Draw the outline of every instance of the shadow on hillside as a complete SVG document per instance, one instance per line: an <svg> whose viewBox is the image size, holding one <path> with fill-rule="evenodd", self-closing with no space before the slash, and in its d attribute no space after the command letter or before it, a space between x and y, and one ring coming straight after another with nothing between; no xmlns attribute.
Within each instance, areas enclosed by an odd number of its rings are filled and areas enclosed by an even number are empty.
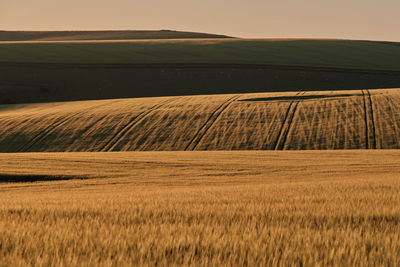
<svg viewBox="0 0 400 267"><path fill-rule="evenodd" d="M338 94L334 95L306 95L286 96L273 97L255 98L243 99L237 101L287 101L303 100L324 99L334 99L346 97L361 96L363 95L361 94Z"/></svg>
<svg viewBox="0 0 400 267"><path fill-rule="evenodd" d="M0 174L0 183L19 183L32 182L47 181L51 181L70 180L77 179L82 180L87 179L87 177L75 176L70 176L50 175L40 175L20 174Z"/></svg>
<svg viewBox="0 0 400 267"><path fill-rule="evenodd" d="M326 69L320 68L262 66L258 65L188 64L122 64L118 65L108 64L58 64L0 63L0 104L13 104L89 100L170 96L195 95L230 94L277 92L318 91L349 90L400 88L400 72L370 71Z"/></svg>

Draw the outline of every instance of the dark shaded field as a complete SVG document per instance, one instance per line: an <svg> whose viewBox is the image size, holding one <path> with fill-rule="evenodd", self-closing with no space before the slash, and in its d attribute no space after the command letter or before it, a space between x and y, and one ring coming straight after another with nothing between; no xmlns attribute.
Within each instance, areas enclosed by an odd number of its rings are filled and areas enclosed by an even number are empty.
<svg viewBox="0 0 400 267"><path fill-rule="evenodd" d="M220 39L148 40L124 40L92 41L32 42L18 43L0 42L0 62L41 63L109 64L239 64L307 67L391 71L400 71L400 46L396 46L377 42L345 40L283 40L218 38Z"/></svg>
<svg viewBox="0 0 400 267"><path fill-rule="evenodd" d="M285 91L334 90L386 88L400 88L400 47L389 43L343 40L264 40L226 39L112 41L88 42L0 43L0 104L84 100L144 97L213 94L222 94Z"/></svg>
<svg viewBox="0 0 400 267"><path fill-rule="evenodd" d="M101 99L144 97L208 94L245 93L283 91L336 90L374 88L400 88L400 72L392 71L376 71L323 68L279 66L227 64L107 64L80 64L0 63L0 104L44 102Z"/></svg>

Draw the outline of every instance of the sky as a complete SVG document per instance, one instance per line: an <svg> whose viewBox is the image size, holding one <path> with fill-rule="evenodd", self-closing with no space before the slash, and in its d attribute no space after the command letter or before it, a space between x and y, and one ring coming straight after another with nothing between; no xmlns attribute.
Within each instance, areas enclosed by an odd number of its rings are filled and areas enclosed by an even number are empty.
<svg viewBox="0 0 400 267"><path fill-rule="evenodd" d="M164 29L216 33L248 38L335 38L400 41L400 0L222 0L0 0L0 30L155 30Z"/></svg>

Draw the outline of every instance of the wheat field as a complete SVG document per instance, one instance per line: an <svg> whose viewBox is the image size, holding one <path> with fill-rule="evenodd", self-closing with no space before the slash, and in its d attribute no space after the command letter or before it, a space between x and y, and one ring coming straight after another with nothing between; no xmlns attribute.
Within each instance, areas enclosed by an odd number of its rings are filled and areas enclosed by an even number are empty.
<svg viewBox="0 0 400 267"><path fill-rule="evenodd" d="M75 153L38 153L0 154L0 249L0 266L129 266L133 265L244 266L268 265L279 266L396 266L400 261L400 208L400 153L395 150L349 150L345 151L285 151L155 152ZM8 183L12 178L19 179L26 177L32 180L26 183ZM40 180L74 179L46 182Z"/></svg>
<svg viewBox="0 0 400 267"><path fill-rule="evenodd" d="M112 151L164 151L219 150L306 150L347 149L396 149L400 147L400 89L374 90L366 90L240 94L123 99L32 104L3 105L0 111L0 152L89 152Z"/></svg>
<svg viewBox="0 0 400 267"><path fill-rule="evenodd" d="M0 32L0 266L396 266L400 265L400 91L400 48L399 43L349 40L287 39L244 39L198 33L166 31L28 32Z"/></svg>

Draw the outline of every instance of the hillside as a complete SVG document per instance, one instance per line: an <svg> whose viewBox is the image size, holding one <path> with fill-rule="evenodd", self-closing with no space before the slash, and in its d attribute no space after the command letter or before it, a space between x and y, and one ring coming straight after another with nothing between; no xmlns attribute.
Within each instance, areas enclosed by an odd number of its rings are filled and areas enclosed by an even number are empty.
<svg viewBox="0 0 400 267"><path fill-rule="evenodd" d="M280 40L224 39L211 39L209 40L151 40L110 42L55 42L45 43L0 43L0 62L51 63L98 64L228 64L253 64L264 65L321 68L328 68L373 71L400 71L400 46L391 45L386 43L377 42L342 40Z"/></svg>
<svg viewBox="0 0 400 267"><path fill-rule="evenodd" d="M0 31L0 41L65 41L88 40L123 40L146 39L160 39L203 38L232 38L224 35L190 32L174 31L168 30L150 31L116 30L111 30L107 31Z"/></svg>
<svg viewBox="0 0 400 267"><path fill-rule="evenodd" d="M107 265L258 266L300 265L309 266L395 266L400 260L400 179L400 47L395 43L337 40L253 40L231 39L171 40L119 40L116 32L110 41L86 41L81 38L106 38L85 33L72 35L34 35L27 43L0 42L0 218L0 266L68 266L72 265L95 266Z"/></svg>
<svg viewBox="0 0 400 267"><path fill-rule="evenodd" d="M0 43L0 104L65 101L144 97L265 92L309 90L341 90L371 88L400 88L400 46L387 43L341 40L263 40L229 39L185 40L163 40L100 42Z"/></svg>
<svg viewBox="0 0 400 267"><path fill-rule="evenodd" d="M3 105L0 111L0 152L26 152L103 151L132 151L155 150L159 151L208 150L259 150L348 149L400 149L400 88L390 90L367 90L347 91L243 94L169 97L50 103L45 104Z"/></svg>

